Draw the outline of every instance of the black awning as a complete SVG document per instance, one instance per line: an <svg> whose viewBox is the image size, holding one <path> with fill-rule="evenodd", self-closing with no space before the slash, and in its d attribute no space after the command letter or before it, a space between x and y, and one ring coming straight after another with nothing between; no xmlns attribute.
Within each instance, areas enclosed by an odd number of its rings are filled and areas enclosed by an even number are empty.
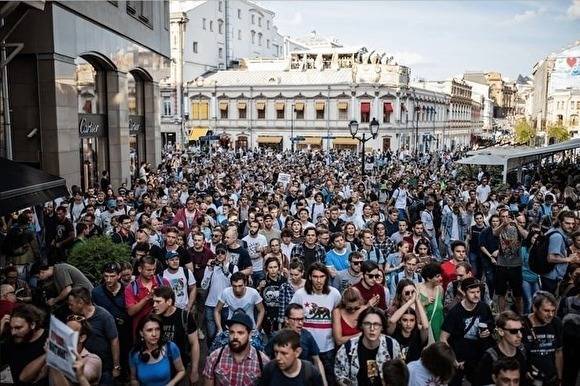
<svg viewBox="0 0 580 386"><path fill-rule="evenodd" d="M62 178L51 175L41 170L18 163L4 158L0 158L0 216L35 205L43 204L56 198L67 196L69 195L65 180Z"/></svg>

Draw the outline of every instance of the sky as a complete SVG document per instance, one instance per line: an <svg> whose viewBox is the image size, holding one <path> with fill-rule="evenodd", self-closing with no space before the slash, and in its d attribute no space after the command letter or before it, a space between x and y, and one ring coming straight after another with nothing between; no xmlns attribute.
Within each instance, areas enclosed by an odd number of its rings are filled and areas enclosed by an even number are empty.
<svg viewBox="0 0 580 386"><path fill-rule="evenodd" d="M442 80L462 74L466 71L498 71L505 77L515 80L519 74L530 75L535 63L553 52L557 52L580 40L580 0L507 1L503 0L477 1L473 0L389 1L336 0L316 1L276 0L256 2L277 14L273 22L278 28L279 33L293 37L303 36L314 30L320 35L337 38L344 46L364 46L370 49L384 50L389 56L393 55L398 63L410 66L412 79Z"/></svg>

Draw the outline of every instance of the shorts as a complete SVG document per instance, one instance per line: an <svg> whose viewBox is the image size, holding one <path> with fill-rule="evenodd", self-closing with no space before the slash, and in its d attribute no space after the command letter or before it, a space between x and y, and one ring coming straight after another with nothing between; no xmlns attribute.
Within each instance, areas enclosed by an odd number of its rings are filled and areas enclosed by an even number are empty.
<svg viewBox="0 0 580 386"><path fill-rule="evenodd" d="M523 284L522 273L521 267L514 267L496 266L495 277L494 276L495 286L495 294L501 296L505 296L507 292L508 286L511 288L513 296L517 298L522 298L522 288Z"/></svg>

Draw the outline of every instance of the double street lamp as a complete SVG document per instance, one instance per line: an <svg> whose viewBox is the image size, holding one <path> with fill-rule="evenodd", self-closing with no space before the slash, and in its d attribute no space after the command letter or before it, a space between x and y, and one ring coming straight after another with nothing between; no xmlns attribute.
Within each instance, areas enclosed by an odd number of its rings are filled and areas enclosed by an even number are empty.
<svg viewBox="0 0 580 386"><path fill-rule="evenodd" d="M361 172L363 176L365 173L365 143L372 139L374 139L378 136L379 124L375 117L369 124L370 135L367 138L367 133L365 132L362 133L362 137L358 136L357 135L359 128L359 123L355 120L350 121L349 126L350 133L353 139L357 139L362 145L362 167Z"/></svg>

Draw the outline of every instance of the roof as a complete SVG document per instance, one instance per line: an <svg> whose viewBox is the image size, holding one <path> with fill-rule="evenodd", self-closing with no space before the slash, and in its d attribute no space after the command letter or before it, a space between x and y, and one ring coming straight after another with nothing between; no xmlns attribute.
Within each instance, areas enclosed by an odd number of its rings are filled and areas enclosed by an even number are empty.
<svg viewBox="0 0 580 386"><path fill-rule="evenodd" d="M352 73L351 69L341 69L337 70L332 70L318 71L314 70L302 71L221 71L209 76L205 80L205 84L210 84L215 80L219 86L246 86L289 85L296 85L337 84L348 84L352 83Z"/></svg>
<svg viewBox="0 0 580 386"><path fill-rule="evenodd" d="M68 196L65 179L51 175L41 170L30 167L4 158L0 158L0 172L3 177L0 181L0 215L6 214L35 205L43 204L56 198Z"/></svg>

